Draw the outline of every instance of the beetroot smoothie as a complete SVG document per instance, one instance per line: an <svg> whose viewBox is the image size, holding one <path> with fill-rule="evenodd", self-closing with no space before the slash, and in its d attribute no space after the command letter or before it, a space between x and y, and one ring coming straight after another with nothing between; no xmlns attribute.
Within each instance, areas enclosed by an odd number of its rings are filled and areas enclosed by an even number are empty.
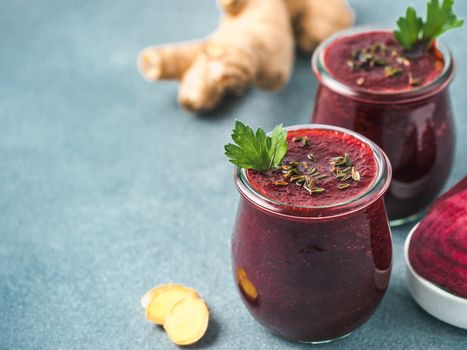
<svg viewBox="0 0 467 350"><path fill-rule="evenodd" d="M287 138L288 150L279 167L270 171L262 172L237 168L236 181L241 196L232 241L233 268L237 286L249 311L260 323L290 340L306 342L324 342L347 335L369 318L382 299L388 285L391 270L392 248L390 231L382 197L389 185L391 174L390 166L384 153L371 141L345 129L320 125L307 125L289 128Z"/></svg>
<svg viewBox="0 0 467 350"><path fill-rule="evenodd" d="M438 194L447 180L452 165L454 142L451 105L447 88L454 76L454 63L450 52L441 44L432 47L420 57L413 58L406 55L391 31L377 30L342 33L322 44L315 53L313 60L313 69L320 83L312 120L316 123L330 124L348 128L368 137L382 148L390 159L393 169L393 179L385 200L390 220L401 223L407 218L415 215L427 206Z"/></svg>

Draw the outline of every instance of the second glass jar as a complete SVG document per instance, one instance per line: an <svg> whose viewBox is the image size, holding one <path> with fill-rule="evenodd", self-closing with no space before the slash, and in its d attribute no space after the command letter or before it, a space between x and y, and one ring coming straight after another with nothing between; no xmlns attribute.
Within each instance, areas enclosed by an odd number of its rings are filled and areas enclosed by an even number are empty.
<svg viewBox="0 0 467 350"><path fill-rule="evenodd" d="M451 53L441 42L436 45L443 57L445 65L439 76L427 85L401 92L383 92L346 85L333 77L325 66L324 57L326 49L336 39L370 30L365 29L343 32L323 43L315 52L312 62L313 70L319 82L319 86L312 119L313 123L336 125L353 130L369 138L381 147L389 157L393 170L393 179L385 199L386 206L391 223L397 225L411 220L439 194L449 175L453 160L454 150L454 137L451 104L448 87L455 75L455 63Z"/></svg>

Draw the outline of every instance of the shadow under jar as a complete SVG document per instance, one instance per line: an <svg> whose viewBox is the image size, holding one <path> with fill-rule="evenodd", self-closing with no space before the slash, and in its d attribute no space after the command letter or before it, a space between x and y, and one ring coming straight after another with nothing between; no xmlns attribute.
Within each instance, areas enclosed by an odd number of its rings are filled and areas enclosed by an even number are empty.
<svg viewBox="0 0 467 350"><path fill-rule="evenodd" d="M323 175L329 168L329 160L338 145L345 144L355 166L359 165L362 179L345 190L335 189L340 180L328 175L321 185L326 191L322 193L309 193L292 183L287 186L274 186L273 182L282 175L262 175L250 170L236 168L235 181L241 195L232 240L232 263L236 284L246 306L255 319L265 327L292 341L319 343L346 336L366 321L376 309L385 294L389 281L392 263L392 243L388 220L382 197L388 188L391 176L391 166L381 149L369 140L349 130L325 125L302 125L288 128L288 151L282 164L303 163L303 150L291 141L306 135L310 139L307 152L313 152L318 159L312 164ZM321 205L304 205L305 201L314 202ZM318 197L324 193L327 197Z"/></svg>
<svg viewBox="0 0 467 350"><path fill-rule="evenodd" d="M381 147L390 159L393 170L393 179L385 199L386 206L391 224L398 225L412 220L436 198L448 178L452 166L454 150L454 136L451 106L448 87L455 74L455 63L452 54L440 41L420 59L408 59L401 55L401 48L394 38L392 31L371 29L355 29L339 33L325 42L315 51L312 61L313 71L319 81L319 86L312 119L314 123L330 124L351 129L369 138ZM387 50L388 62L375 60L371 63L371 56L361 56L361 50L383 50ZM365 62L365 58L374 67L362 66L357 62ZM380 58L385 55L376 53L375 57Z"/></svg>

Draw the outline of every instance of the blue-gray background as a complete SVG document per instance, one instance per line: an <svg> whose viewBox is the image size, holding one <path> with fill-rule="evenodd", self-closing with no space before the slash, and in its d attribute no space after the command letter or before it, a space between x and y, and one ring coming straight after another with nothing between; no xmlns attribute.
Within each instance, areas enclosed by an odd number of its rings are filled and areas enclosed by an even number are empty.
<svg viewBox="0 0 467 350"><path fill-rule="evenodd" d="M289 124L306 123L311 112L316 88L307 57L298 57L291 81L285 90L275 93L253 90L242 98L229 101L219 111L203 116L194 116L180 109L176 102L177 84L172 82L150 85L141 79L136 68L136 56L143 46L204 37L217 25L218 11L213 0L91 1L47 1L1 0L0 5L0 349L175 349L164 333L145 321L138 299L146 289L163 282L178 282L197 288L211 306L212 320L207 336L195 348L230 349L304 349L308 346L290 343L271 334L250 317L236 293L230 271L230 238L238 197L232 181L232 167L223 156L223 145L228 139L235 118L270 129L279 122ZM426 314L411 300L405 285L401 246L410 227L394 230L394 271L388 292L381 306L370 321L348 338L322 348L437 349L467 349L467 332L444 324ZM466 118L467 59L466 28L448 34L445 39L459 59L459 71L451 90L456 120L457 142L456 164L447 187L466 174L467 123ZM409 2L422 9L424 1L353 0L359 24L391 25ZM467 18L467 3L459 0L456 9L462 17Z"/></svg>

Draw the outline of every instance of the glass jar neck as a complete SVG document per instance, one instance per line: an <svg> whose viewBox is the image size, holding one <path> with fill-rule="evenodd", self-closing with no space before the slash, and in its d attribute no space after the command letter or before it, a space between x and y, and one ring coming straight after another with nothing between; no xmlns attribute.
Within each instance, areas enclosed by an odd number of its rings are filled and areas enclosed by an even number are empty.
<svg viewBox="0 0 467 350"><path fill-rule="evenodd" d="M281 216L295 220L324 220L352 214L367 207L383 196L387 190L391 181L392 171L390 163L387 157L384 153L378 146L368 139L348 129L326 125L316 124L305 124L284 128L289 131L303 129L329 130L335 132L349 135L357 139L367 145L372 151L377 166L375 178L366 191L359 195L346 201L336 204L321 206L304 206L294 205L277 201L267 197L255 189L248 177L246 169L235 167L235 181L238 189L243 198L258 209L272 214L277 216Z"/></svg>
<svg viewBox="0 0 467 350"><path fill-rule="evenodd" d="M339 32L320 44L312 56L312 69L316 77L321 84L336 93L351 98L360 100L371 103L389 104L413 102L419 100L428 98L443 90L450 84L454 77L456 68L456 62L449 48L441 41L436 41L436 48L442 54L444 62L444 67L438 76L432 81L419 87L415 87L409 90L399 91L388 91L373 90L363 87L350 85L336 79L330 72L327 67L325 59L326 50L338 39L349 37L359 34L378 32L391 32L393 30L359 27Z"/></svg>

